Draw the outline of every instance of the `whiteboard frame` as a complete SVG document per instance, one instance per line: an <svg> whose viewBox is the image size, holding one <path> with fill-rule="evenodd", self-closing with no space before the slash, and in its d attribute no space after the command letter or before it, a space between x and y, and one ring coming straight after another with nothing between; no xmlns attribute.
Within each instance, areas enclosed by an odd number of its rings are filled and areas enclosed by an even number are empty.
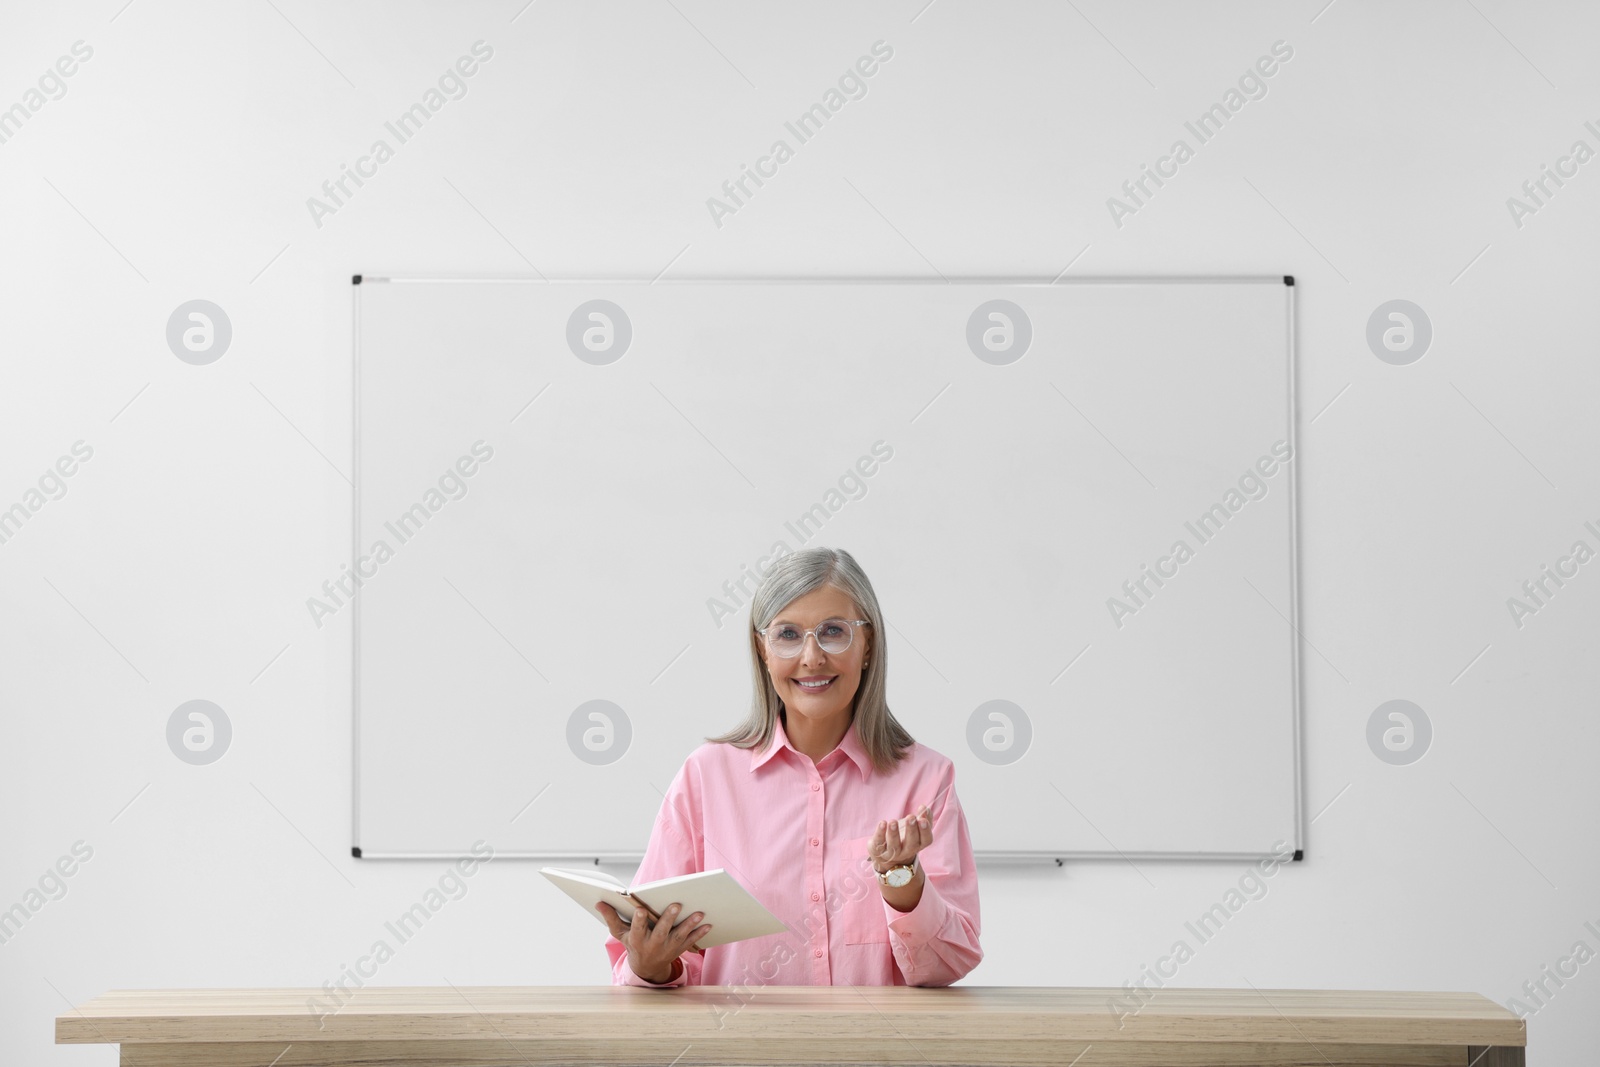
<svg viewBox="0 0 1600 1067"><path fill-rule="evenodd" d="M1291 643L1291 740L1293 764L1293 861L1303 860L1305 843L1303 688L1300 612L1299 461L1297 281L1294 275L1082 275L1067 279L1038 276L968 275L934 278L923 276L680 276L669 279L637 277L532 277L507 275L416 276L356 274L352 276L353 432L351 559L360 558L361 412L361 285L366 284L506 283L535 285L582 283L605 284L752 284L1029 285L1043 287L1082 284L1271 284L1285 287L1288 443L1296 463L1287 464L1289 504L1289 624L1295 635ZM1280 858L1278 853L1090 850L973 850L974 863L1024 863L1110 860L1156 862L1250 862ZM360 644L362 600L358 592L352 599L352 856L359 859L394 860L453 860L461 857L449 852L376 852L360 848ZM582 853L514 850L496 852L494 858L638 865L644 852L599 850Z"/></svg>

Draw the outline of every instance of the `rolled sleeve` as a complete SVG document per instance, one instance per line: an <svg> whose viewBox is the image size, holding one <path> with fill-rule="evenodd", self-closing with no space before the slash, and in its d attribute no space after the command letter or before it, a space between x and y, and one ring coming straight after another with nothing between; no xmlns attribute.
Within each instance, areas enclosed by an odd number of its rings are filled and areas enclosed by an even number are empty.
<svg viewBox="0 0 1600 1067"><path fill-rule="evenodd" d="M698 953L693 951L686 952L679 958L683 963L683 971L678 977L668 983L654 983L643 979L634 973L628 962L626 950L617 939L608 936L608 953L614 943L617 947L618 953L613 953L613 985L632 985L650 988L673 988L693 984L699 984L699 971L703 961ZM690 978L691 960L694 965L695 977L692 982Z"/></svg>
<svg viewBox="0 0 1600 1067"><path fill-rule="evenodd" d="M904 913L883 901L893 955L908 986L947 986L971 972L983 958L979 937L981 926L977 879L966 822L955 793L952 779L948 800L934 825L934 842L917 857L924 872L924 885L916 907Z"/></svg>
<svg viewBox="0 0 1600 1067"><path fill-rule="evenodd" d="M676 826L674 794L682 785L682 773L674 782L660 810L645 854L631 884L637 884L696 872L701 869L696 851L687 834ZM630 967L626 945L608 932L604 944L612 965L612 985L630 985L654 988L668 988L700 984L704 961L702 951L688 949L679 957L683 964L683 971L676 979L665 983L649 982L638 976Z"/></svg>

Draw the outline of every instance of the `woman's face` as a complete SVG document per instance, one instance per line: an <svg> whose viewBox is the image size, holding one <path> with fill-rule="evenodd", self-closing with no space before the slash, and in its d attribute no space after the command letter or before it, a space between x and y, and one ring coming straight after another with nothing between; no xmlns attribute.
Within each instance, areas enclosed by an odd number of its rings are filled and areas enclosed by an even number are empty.
<svg viewBox="0 0 1600 1067"><path fill-rule="evenodd" d="M780 624L791 625L806 637L800 653L788 659L774 654L763 640L761 647L763 658L777 693L790 713L798 713L814 719L829 719L839 714L848 719L851 705L860 684L863 662L869 657L872 639L871 626L855 626L852 644L841 653L823 652L813 630L823 621L835 618L853 620L864 617L847 593L832 586L824 586L791 602L780 611L769 625L769 633ZM803 681L831 680L822 690L808 690L799 684Z"/></svg>

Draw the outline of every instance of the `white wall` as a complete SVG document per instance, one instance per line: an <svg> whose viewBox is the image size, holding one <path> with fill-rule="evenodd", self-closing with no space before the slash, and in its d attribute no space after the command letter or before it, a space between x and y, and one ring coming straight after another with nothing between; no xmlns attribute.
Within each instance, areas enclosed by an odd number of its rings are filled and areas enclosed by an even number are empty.
<svg viewBox="0 0 1600 1067"><path fill-rule="evenodd" d="M349 613L317 630L304 603L349 558L350 274L1117 274L1294 273L1299 283L1308 850L1203 944L1184 925L1238 886L1244 867L1113 863L984 871L984 984L1122 985L1185 939L1194 953L1169 981L1178 985L1475 990L1504 1004L1581 942L1600 950L1595 700L1599 564L1589 563L1519 626L1506 602L1580 540L1600 549L1594 394L1600 381L1592 318L1600 163L1591 161L1519 224L1507 202L1579 142L1600 149L1600 91L1591 54L1600 16L1578 3L1004 4L755 5L711 2L416 4L106 2L7 6L0 25L0 108L18 103L78 40L94 51L0 146L4 388L0 390L0 508L14 505L80 440L93 452L0 548L2 909L21 903L77 841L93 852L0 948L0 1061L114 1063L110 1047L51 1049L53 1015L111 987L321 985L387 936L384 923L424 896L445 866L350 859ZM377 972L379 984L605 983L600 926L535 915L550 894L530 864L488 864ZM895 52L829 124L719 227L705 204L880 39ZM334 213L315 222L306 204L480 39L494 50L466 86ZM1138 212L1114 223L1106 202L1166 150L1280 40L1294 55ZM1567 978L1528 1023L1536 1063L1576 1063L1600 1041L1600 963ZM169 315L194 298L215 302L232 322L231 347L204 367L178 360L164 336ZM194 767L168 749L168 718L192 698L219 704L234 729L224 758ZM1420 305L1435 333L1421 360L1392 366L1367 346L1368 318L1394 298ZM1423 707L1434 732L1424 759L1392 766L1368 747L1368 719L1393 698Z"/></svg>

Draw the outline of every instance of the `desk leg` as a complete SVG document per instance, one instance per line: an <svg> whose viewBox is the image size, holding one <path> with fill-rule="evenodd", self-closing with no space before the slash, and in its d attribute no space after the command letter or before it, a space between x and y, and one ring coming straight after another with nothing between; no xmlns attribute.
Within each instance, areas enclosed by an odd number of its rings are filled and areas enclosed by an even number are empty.
<svg viewBox="0 0 1600 1067"><path fill-rule="evenodd" d="M1468 1046L1468 1067L1525 1067L1525 1048L1504 1046Z"/></svg>

